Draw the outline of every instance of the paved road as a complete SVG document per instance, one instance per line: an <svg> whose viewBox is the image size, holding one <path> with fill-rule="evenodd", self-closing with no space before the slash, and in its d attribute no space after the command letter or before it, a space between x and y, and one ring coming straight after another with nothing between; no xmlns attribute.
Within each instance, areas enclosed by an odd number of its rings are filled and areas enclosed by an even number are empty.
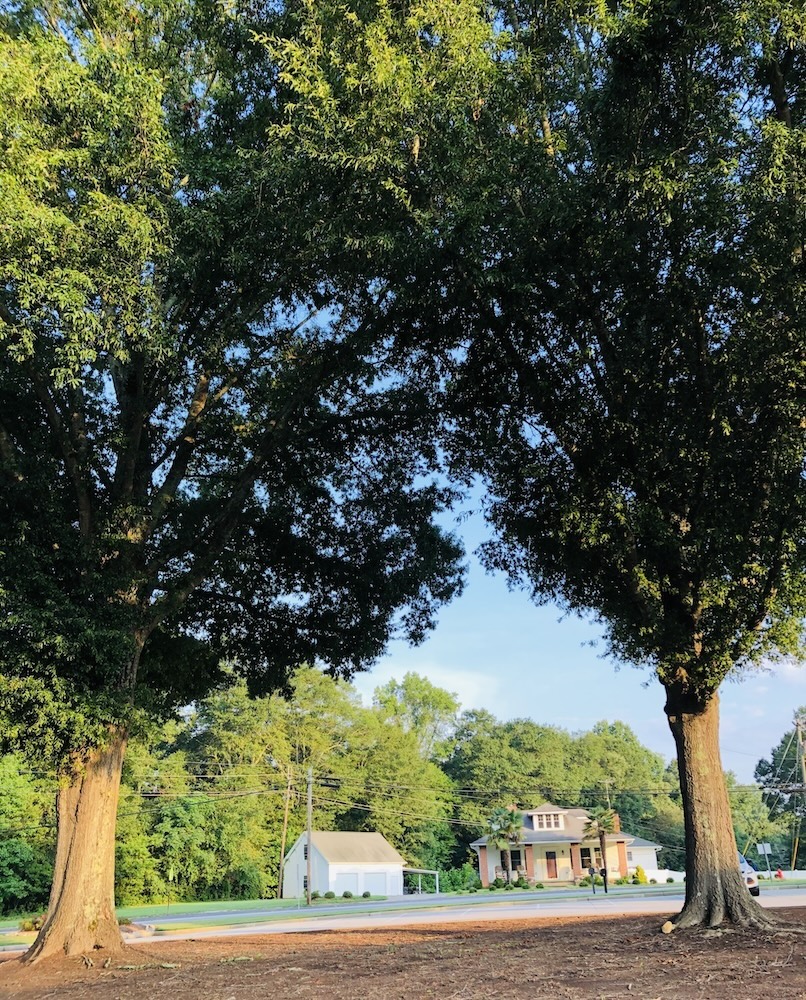
<svg viewBox="0 0 806 1000"><path fill-rule="evenodd" d="M599 893L594 897L547 901L521 900L492 901L474 905L460 899L459 904L418 910L379 911L368 914L337 915L257 922L230 927L191 929L138 937L137 941L164 940L178 940L188 937L223 937L247 934L269 934L429 925L448 922L473 922L546 917L648 914L670 916L679 911L683 903L683 894L666 894L661 898L634 897L626 898L612 894ZM759 899L764 907L806 907L806 890L789 890L781 892L769 891Z"/></svg>
<svg viewBox="0 0 806 1000"><path fill-rule="evenodd" d="M682 891L648 889L646 895L599 892L594 896L570 892L562 897L555 893L550 896L524 893L515 899L485 898L469 902L468 897L456 897L444 900L392 900L374 905L372 912L346 913L336 905L329 914L317 909L317 916L290 915L268 919L266 911L221 911L187 914L155 915L154 922L161 927L180 926L166 932L150 932L139 925L129 939L137 943L154 941L211 938L256 934L279 934L331 930L350 930L430 925L449 922L474 922L518 919L605 915L616 916L641 914L670 916L679 911L683 903ZM765 887L759 900L766 907L806 907L806 889ZM208 926L213 918L225 921L229 918L240 918L236 925ZM253 914L254 921L240 922ZM206 922L207 927L195 926Z"/></svg>

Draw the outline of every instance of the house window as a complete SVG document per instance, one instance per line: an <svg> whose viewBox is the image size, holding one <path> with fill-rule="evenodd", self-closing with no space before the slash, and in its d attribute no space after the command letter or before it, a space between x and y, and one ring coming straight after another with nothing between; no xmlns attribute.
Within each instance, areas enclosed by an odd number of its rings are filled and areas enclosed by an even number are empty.
<svg viewBox="0 0 806 1000"><path fill-rule="evenodd" d="M303 890L307 891L308 885L308 879L306 874L304 877L303 875Z"/></svg>
<svg viewBox="0 0 806 1000"><path fill-rule="evenodd" d="M628 863L633 861L633 852L628 850L626 853Z"/></svg>
<svg viewBox="0 0 806 1000"><path fill-rule="evenodd" d="M554 814L543 813L534 815L535 824L535 828L540 830L557 829L562 829L562 820L560 814L556 813Z"/></svg>
<svg viewBox="0 0 806 1000"><path fill-rule="evenodd" d="M522 852L519 850L510 850L510 858L511 868L513 871L523 866L522 863Z"/></svg>
<svg viewBox="0 0 806 1000"><path fill-rule="evenodd" d="M303 860L307 861L308 857L308 846L306 843L303 848Z"/></svg>
<svg viewBox="0 0 806 1000"><path fill-rule="evenodd" d="M592 866L599 870L602 866L602 861L600 849L594 849L593 854L590 848L582 847L580 850L580 864L582 869L586 870Z"/></svg>

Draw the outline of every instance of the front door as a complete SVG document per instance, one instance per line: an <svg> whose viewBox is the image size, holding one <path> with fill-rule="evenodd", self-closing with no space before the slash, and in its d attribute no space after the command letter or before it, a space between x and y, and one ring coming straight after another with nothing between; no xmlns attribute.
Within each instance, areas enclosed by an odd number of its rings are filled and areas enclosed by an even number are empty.
<svg viewBox="0 0 806 1000"><path fill-rule="evenodd" d="M547 851L546 856L547 878L552 879L557 879L557 857L556 852L551 852Z"/></svg>

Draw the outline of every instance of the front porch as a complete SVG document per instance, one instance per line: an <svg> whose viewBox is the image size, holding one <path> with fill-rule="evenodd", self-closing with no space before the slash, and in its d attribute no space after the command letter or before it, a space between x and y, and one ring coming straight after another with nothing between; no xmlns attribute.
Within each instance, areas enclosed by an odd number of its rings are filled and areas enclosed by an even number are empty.
<svg viewBox="0 0 806 1000"><path fill-rule="evenodd" d="M587 875L589 867L594 867L598 873L603 866L599 843L589 842L567 842L549 846L542 844L515 844L510 851L512 876L513 881L523 878L527 881L554 885L573 884L580 878ZM507 874L501 851L484 845L479 847L479 871L482 885L486 887L498 877L506 882ZM607 842L606 858L608 873L611 878L626 877L628 868L625 842Z"/></svg>

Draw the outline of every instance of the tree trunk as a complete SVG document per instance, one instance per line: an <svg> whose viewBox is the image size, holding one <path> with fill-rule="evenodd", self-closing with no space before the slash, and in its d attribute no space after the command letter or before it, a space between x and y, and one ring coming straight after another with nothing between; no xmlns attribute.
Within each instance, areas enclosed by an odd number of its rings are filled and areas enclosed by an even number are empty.
<svg viewBox="0 0 806 1000"><path fill-rule="evenodd" d="M508 885L512 880L511 875L512 871L511 866L511 857L509 849L502 850L502 858L506 875L506 881Z"/></svg>
<svg viewBox="0 0 806 1000"><path fill-rule="evenodd" d="M727 922L742 926L772 927L776 923L750 895L739 870L729 802L719 751L719 701L716 693L703 705L667 689L666 713L676 746L685 825L686 853L686 893L684 908L671 922L674 927L717 927Z"/></svg>
<svg viewBox="0 0 806 1000"><path fill-rule="evenodd" d="M53 882L46 920L36 940L23 958L23 962L32 963L53 955L90 954L101 949L108 952L120 951L123 944L114 908L115 824L126 735L117 731L109 745L94 752L70 785L60 789L57 796L57 846Z"/></svg>

